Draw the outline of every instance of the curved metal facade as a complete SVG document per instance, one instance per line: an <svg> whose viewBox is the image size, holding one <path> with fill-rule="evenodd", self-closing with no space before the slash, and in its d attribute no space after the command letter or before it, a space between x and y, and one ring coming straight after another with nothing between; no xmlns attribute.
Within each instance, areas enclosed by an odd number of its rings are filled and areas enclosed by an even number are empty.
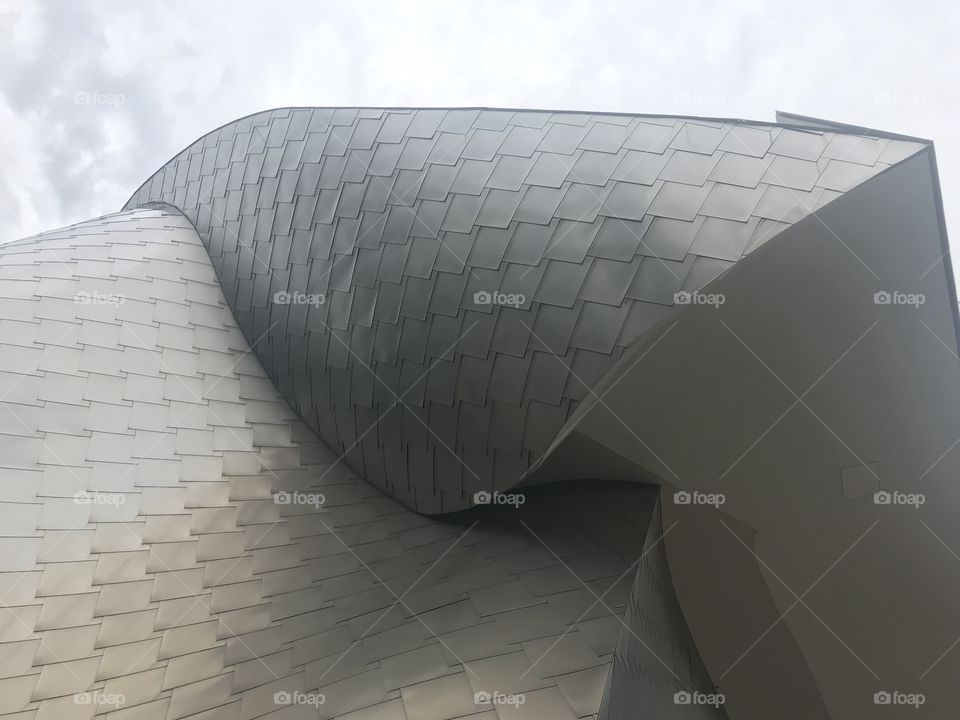
<svg viewBox="0 0 960 720"><path fill-rule="evenodd" d="M123 212L0 247L0 611L0 715L18 720L56 718L450 720L467 716L493 720L673 718L866 717L880 678L862 659L842 688L832 673L853 645L906 690L953 614L948 591L920 606L911 589L934 578L948 588L944 564L900 545L918 523L867 503L870 491L924 472L936 513L924 517L949 540L956 496L943 451L960 427L953 413L960 377L943 348L956 321L954 288L931 270L944 259L932 149L923 143L791 116L779 125L728 120L479 109L288 108L256 114L216 129L176 156L136 191ZM916 578L881 599L918 624L891 640L872 630L888 565L845 562L843 582L816 595L819 626L797 620L791 591L824 557L829 571L860 547ZM952 706L946 664L930 680L933 713ZM924 311L876 303L886 290L920 292ZM817 397L792 392L798 377L820 380L840 366ZM812 282L822 284L799 326L794 298ZM677 497L729 491L729 504L699 507ZM899 395L889 390L906 366L916 375ZM482 508L491 491L518 491L524 493ZM776 427L798 403L812 416ZM929 416L943 425L914 433L914 419ZM926 333L941 339L933 354L919 349ZM783 412L772 384L797 401ZM873 393L870 404L841 393Z"/></svg>
<svg viewBox="0 0 960 720"><path fill-rule="evenodd" d="M369 486L333 455L279 397L238 330L196 232L179 213L138 209L0 246L0 472L0 715L5 718L116 719L368 718L382 720L492 716L500 708L523 717L567 719L596 716L613 683L609 679L622 627L656 651L621 659L642 672L630 691L652 707L670 703L672 693L705 689L686 669L692 642L664 646L658 635L684 638L683 621L669 595L661 600L675 611L654 623L623 625L637 567L658 537L656 488L625 484L572 484L533 491L522 508L488 506L443 521L418 515Z"/></svg>
<svg viewBox="0 0 960 720"><path fill-rule="evenodd" d="M126 207L170 203L195 222L239 325L282 394L320 436L368 480L420 513L439 513L470 507L477 491L503 490L516 484L547 449L571 415L633 343L697 290L780 231L868 178L922 148L919 143L754 123L646 116L467 109L398 110L394 109L279 109L243 118L206 135L166 164L133 195Z"/></svg>

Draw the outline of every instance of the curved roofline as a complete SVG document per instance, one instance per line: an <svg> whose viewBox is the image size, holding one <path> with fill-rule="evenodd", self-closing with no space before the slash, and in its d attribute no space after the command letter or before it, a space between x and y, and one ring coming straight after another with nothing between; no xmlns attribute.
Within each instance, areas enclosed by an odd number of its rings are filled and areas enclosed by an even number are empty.
<svg viewBox="0 0 960 720"><path fill-rule="evenodd" d="M253 112L225 122L200 136L176 152L145 179L134 191L122 208L127 209L140 192L160 171L191 146L228 126L256 116L281 111L316 110L358 110L402 111L433 110L453 111L460 110L517 112L647 118L697 121L766 127L780 127L805 132L830 131L839 133L920 143L927 146L933 179L935 208L938 218L943 253L942 260L949 290L955 300L952 306L953 322L959 349L960 345L960 309L956 302L958 298L949 245L945 215L934 142L929 139L895 133L779 110L775 111L775 121L749 120L740 118L712 117L688 115L602 111L562 110L553 109L479 106L334 106L306 106L295 105L270 108Z"/></svg>
<svg viewBox="0 0 960 720"><path fill-rule="evenodd" d="M154 176L180 154L204 138L230 125L255 116L285 110L289 111L304 110L359 110L405 111L428 110L459 111L463 110L517 112L645 118L671 119L769 127L781 127L804 132L812 132L818 129L828 129L835 132L918 142L932 145L932 141L915 137L885 132L776 110L776 121L751 120L742 118L650 113L637 113L618 111L592 111L560 109L477 106L378 106L356 105L329 106L317 105L301 106L295 105L274 107L256 111L227 121L194 139L172 155L144 180L134 191L124 204L124 209ZM791 120L784 123L781 118Z"/></svg>

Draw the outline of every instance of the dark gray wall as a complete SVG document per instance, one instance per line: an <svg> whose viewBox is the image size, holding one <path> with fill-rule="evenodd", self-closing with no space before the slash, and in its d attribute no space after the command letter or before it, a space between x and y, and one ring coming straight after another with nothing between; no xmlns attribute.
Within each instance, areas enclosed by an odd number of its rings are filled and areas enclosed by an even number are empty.
<svg viewBox="0 0 960 720"><path fill-rule="evenodd" d="M674 590L663 540L664 530L659 502L652 512L643 545L643 551L624 616L625 629L620 635L600 716L600 720L618 720L641 716L667 720L721 720L726 718L719 690L714 688L688 628ZM714 705L706 696L716 696ZM687 696L678 698L677 692Z"/></svg>

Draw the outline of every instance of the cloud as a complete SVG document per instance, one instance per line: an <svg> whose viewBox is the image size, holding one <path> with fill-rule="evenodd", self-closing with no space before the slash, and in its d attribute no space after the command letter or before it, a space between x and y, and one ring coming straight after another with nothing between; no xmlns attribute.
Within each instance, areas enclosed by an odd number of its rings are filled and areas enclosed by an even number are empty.
<svg viewBox="0 0 960 720"><path fill-rule="evenodd" d="M956 3L933 2L918 6L872 1L767 5L749 2L648 4L621 0L606 2L535 1L498 4L433 0L259 3L238 1L125 3L114 0L91 4L60 0L0 0L0 209L0 242L119 209L141 182L170 157L207 131L244 114L281 105L490 105L712 115L769 120L780 109L936 139L949 226L960 218L960 142L953 125L958 111L955 38L960 21Z"/></svg>

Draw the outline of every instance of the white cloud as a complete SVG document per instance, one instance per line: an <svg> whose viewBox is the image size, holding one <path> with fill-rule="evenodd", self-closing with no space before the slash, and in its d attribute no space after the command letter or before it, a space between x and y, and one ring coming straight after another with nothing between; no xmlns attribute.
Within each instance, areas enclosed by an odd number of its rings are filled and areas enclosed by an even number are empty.
<svg viewBox="0 0 960 720"><path fill-rule="evenodd" d="M160 4L110 2L87 4L58 0L0 0L0 206L0 239L11 239L115 209L163 162L205 132L243 114L281 105L490 105L715 115L769 120L780 109L936 139L948 221L960 238L960 135L956 132L960 6L947 1L916 4L859 0L842 3L673 2L656 4L616 1L451 2L444 0L273 3L177 0ZM74 104L76 93L123 96L123 104ZM876 102L884 93L914 102ZM691 95L705 101L691 106Z"/></svg>
<svg viewBox="0 0 960 720"><path fill-rule="evenodd" d="M5 62L9 62L15 57L35 59L42 51L45 28L43 6L39 3L33 3L28 0L0 0L0 35L7 40L0 48L0 57Z"/></svg>
<svg viewBox="0 0 960 720"><path fill-rule="evenodd" d="M0 137L4 138L0 145L0 242L11 240L38 232L47 225L51 216L60 221L60 213L55 201L56 195L55 185L44 169L41 155L29 150L42 146L42 140L36 136L42 123L31 114L17 115L0 95Z"/></svg>

